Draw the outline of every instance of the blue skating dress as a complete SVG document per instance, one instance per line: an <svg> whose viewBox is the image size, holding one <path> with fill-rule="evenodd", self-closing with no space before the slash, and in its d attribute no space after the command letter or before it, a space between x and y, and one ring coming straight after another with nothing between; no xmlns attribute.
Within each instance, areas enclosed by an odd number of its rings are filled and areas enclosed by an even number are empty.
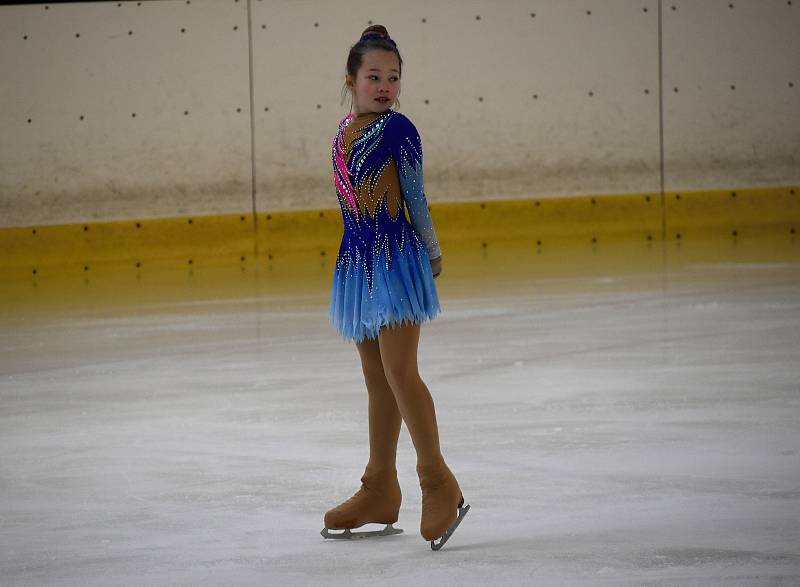
<svg viewBox="0 0 800 587"><path fill-rule="evenodd" d="M359 342L367 338L376 338L382 326L406 323L420 323L434 318L441 310L429 260L441 255L423 187L422 149L420 137L413 123L402 113L389 110L381 113L349 114L341 120L332 147L333 176L343 219L344 232L334 271L329 312L330 321L345 339Z"/></svg>

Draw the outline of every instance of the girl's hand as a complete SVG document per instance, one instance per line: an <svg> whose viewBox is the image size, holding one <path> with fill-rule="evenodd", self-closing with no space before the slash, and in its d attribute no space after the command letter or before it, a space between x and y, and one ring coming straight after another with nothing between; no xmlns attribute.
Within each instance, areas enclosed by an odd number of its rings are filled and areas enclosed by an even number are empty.
<svg viewBox="0 0 800 587"><path fill-rule="evenodd" d="M442 270L442 257L440 256L430 261L433 275L434 278L438 277Z"/></svg>

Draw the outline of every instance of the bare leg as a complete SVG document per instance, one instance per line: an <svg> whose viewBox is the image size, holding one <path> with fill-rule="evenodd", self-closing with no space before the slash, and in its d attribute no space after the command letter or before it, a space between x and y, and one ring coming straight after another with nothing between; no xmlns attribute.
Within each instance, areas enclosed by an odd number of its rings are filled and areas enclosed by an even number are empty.
<svg viewBox="0 0 800 587"><path fill-rule="evenodd" d="M440 446L434 404L429 391L419 375L417 361L417 352L420 333L420 325L408 324L391 328L381 328L378 338L383 369L386 378L394 394L399 411L409 431L417 453L417 464L422 466L439 465L443 462Z"/></svg>

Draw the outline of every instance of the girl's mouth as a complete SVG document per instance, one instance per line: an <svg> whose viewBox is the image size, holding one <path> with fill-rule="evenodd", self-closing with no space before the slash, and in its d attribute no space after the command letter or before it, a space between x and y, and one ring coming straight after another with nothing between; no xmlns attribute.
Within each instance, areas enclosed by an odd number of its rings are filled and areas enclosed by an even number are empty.
<svg viewBox="0 0 800 587"><path fill-rule="evenodd" d="M387 98L377 98L376 100L383 103L387 102L390 100Z"/></svg>

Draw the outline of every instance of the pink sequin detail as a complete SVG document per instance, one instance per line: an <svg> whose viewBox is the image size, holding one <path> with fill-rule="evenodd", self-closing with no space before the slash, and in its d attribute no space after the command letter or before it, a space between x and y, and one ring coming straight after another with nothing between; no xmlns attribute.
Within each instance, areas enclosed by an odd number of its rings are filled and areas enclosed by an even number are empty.
<svg viewBox="0 0 800 587"><path fill-rule="evenodd" d="M352 113L342 119L340 126L340 131L336 141L335 160L338 171L334 176L335 184L340 193L344 196L345 200L357 218L358 216L358 208L354 189L350 180L350 174L344 156L344 147L343 143L344 129L354 116Z"/></svg>

